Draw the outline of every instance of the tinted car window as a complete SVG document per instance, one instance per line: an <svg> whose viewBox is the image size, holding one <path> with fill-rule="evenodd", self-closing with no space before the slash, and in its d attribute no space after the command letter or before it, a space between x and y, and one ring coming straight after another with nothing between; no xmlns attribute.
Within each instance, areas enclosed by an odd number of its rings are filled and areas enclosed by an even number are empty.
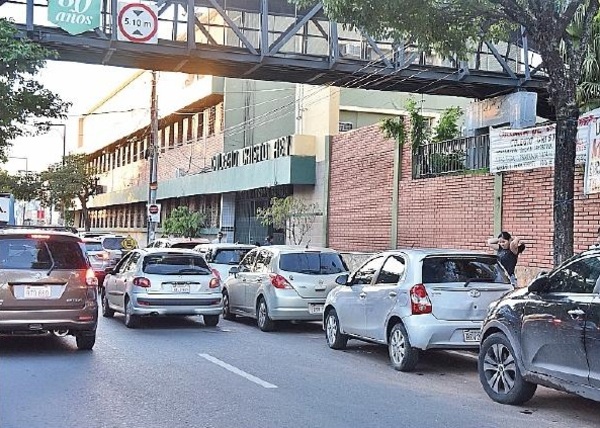
<svg viewBox="0 0 600 428"><path fill-rule="evenodd" d="M175 254L152 254L146 256L143 261L143 272L150 274L175 275L182 275L189 274L193 275L202 274L210 274L211 270L206 263L203 257L199 255Z"/></svg>
<svg viewBox="0 0 600 428"><path fill-rule="evenodd" d="M237 265L250 250L251 249L222 249L215 252L217 253L213 255L212 261L213 263L224 264Z"/></svg>
<svg viewBox="0 0 600 428"><path fill-rule="evenodd" d="M596 293L600 292L600 261L598 257L590 257L577 260L558 270L549 278L549 284L547 292L584 293Z"/></svg>
<svg viewBox="0 0 600 428"><path fill-rule="evenodd" d="M55 269L86 269L88 266L84 253L78 242L73 240L47 239L25 238L17 238L13 239L4 239L0 240L0 258L1 268L6 269L38 269L42 270Z"/></svg>
<svg viewBox="0 0 600 428"><path fill-rule="evenodd" d="M259 273L268 273L270 270L271 259L272 257L272 253L265 250L260 251L255 263L253 271Z"/></svg>
<svg viewBox="0 0 600 428"><path fill-rule="evenodd" d="M125 239L121 237L115 237L113 238L106 238L102 240L102 244L105 249L112 250L121 250L123 249L122 245L122 241Z"/></svg>
<svg viewBox="0 0 600 428"><path fill-rule="evenodd" d="M99 242L84 242L86 251L102 251L105 249L101 246L103 245Z"/></svg>
<svg viewBox="0 0 600 428"><path fill-rule="evenodd" d="M474 258L445 256L446 257L431 257L423 259L423 282L430 283L444 283L473 281L484 282L509 283L510 281L505 271L498 263L496 257L478 257Z"/></svg>
<svg viewBox="0 0 600 428"><path fill-rule="evenodd" d="M175 248L194 249L197 244L197 242L193 242L192 241L188 242L181 242L173 243L171 246L171 248Z"/></svg>
<svg viewBox="0 0 600 428"><path fill-rule="evenodd" d="M379 256L367 262L359 269L355 272L354 276L351 280L352 284L370 284L375 274L380 268L384 260L384 257Z"/></svg>
<svg viewBox="0 0 600 428"><path fill-rule="evenodd" d="M252 251L254 252L249 252L244 258L240 264L240 271L245 272L246 272L250 271L256 259L258 252L259 251Z"/></svg>
<svg viewBox="0 0 600 428"><path fill-rule="evenodd" d="M336 253L322 252L304 252L300 253L285 253L280 255L279 268L284 271L309 274L336 274L344 272L348 270L340 255Z"/></svg>

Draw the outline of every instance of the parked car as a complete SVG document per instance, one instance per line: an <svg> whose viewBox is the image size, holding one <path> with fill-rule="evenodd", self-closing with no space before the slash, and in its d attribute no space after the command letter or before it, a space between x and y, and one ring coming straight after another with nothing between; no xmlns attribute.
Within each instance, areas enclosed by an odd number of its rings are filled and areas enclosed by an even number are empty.
<svg viewBox="0 0 600 428"><path fill-rule="evenodd" d="M78 349L91 350L95 343L98 313L97 296L97 280L86 256L81 239L69 232L63 232L39 227L21 228L0 229L0 334L13 334L52 333L58 336L74 335Z"/></svg>
<svg viewBox="0 0 600 428"><path fill-rule="evenodd" d="M106 275L106 269L112 267L116 264L115 259L111 257L111 251L105 250L100 239L94 238L83 238L82 240L84 244L86 252L92 268L98 280L98 285L100 288L103 284L104 279Z"/></svg>
<svg viewBox="0 0 600 428"><path fill-rule="evenodd" d="M326 297L335 286L335 279L340 273L347 272L347 268L339 253L327 248L274 245L275 246L258 247L250 251L239 264L230 269L230 275L224 284L223 294L224 308L224 318L233 319L238 315L256 318L258 326L262 331L274 330L276 322L281 320L310 321L320 320Z"/></svg>
<svg viewBox="0 0 600 428"><path fill-rule="evenodd" d="M205 260L209 263L211 267L217 270L224 281L227 277L232 266L237 266L249 251L257 247L255 245L228 243L216 243L214 244L200 244L193 248L204 256Z"/></svg>
<svg viewBox="0 0 600 428"><path fill-rule="evenodd" d="M327 345L334 349L344 349L349 338L387 345L392 366L398 371L411 371L417 366L420 350L437 349L478 349L481 324L486 315L489 304L513 289L505 270L499 264L495 255L459 250L413 249L400 249L376 254L350 275L340 275L336 281L339 285L328 295L323 316Z"/></svg>
<svg viewBox="0 0 600 428"><path fill-rule="evenodd" d="M197 245L210 243L210 240L203 238L158 238L146 247L149 248L179 248L194 249Z"/></svg>
<svg viewBox="0 0 600 428"><path fill-rule="evenodd" d="M526 288L516 290L497 302L491 307L482 329L482 341L479 357L479 377L485 391L492 400L506 404L522 404L534 396L538 384L577 394L600 402L600 250L595 249L575 256L550 272L537 278Z"/></svg>
<svg viewBox="0 0 600 428"><path fill-rule="evenodd" d="M102 300L102 313L104 317L112 317L116 311L125 314L125 325L129 328L136 328L142 316L177 315L183 316L202 315L206 326L216 326L223 309L221 280L218 275L207 264L203 257L193 250L168 248L170 249L137 249L127 254L112 271L107 274L101 294Z"/></svg>

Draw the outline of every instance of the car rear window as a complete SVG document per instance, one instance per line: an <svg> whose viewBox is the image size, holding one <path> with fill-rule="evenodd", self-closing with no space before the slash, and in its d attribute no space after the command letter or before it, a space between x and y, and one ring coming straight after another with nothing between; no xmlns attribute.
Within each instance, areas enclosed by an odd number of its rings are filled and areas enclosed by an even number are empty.
<svg viewBox="0 0 600 428"><path fill-rule="evenodd" d="M99 242L87 242L83 243L85 244L86 251L102 251L105 249L101 246L103 245Z"/></svg>
<svg viewBox="0 0 600 428"><path fill-rule="evenodd" d="M197 242L193 242L189 241L191 242L181 242L173 243L171 246L171 248L176 248L191 249L195 248L198 244Z"/></svg>
<svg viewBox="0 0 600 428"><path fill-rule="evenodd" d="M163 254L154 254L148 255L144 258L142 270L146 273L151 274L174 275L179 275L210 274L211 270L204 259L201 255L173 254Z"/></svg>
<svg viewBox="0 0 600 428"><path fill-rule="evenodd" d="M299 253L285 253L280 255L279 268L283 271L310 274L336 274L344 272L348 270L346 265L339 254L328 252L303 252Z"/></svg>
<svg viewBox="0 0 600 428"><path fill-rule="evenodd" d="M0 240L0 268L5 269L42 270L59 269L88 269L87 261L84 253L78 241L53 238L5 238Z"/></svg>
<svg viewBox="0 0 600 428"><path fill-rule="evenodd" d="M216 250L216 254L213 256L212 261L214 263L221 264L238 265L243 258L252 248L247 249L222 249Z"/></svg>
<svg viewBox="0 0 600 428"><path fill-rule="evenodd" d="M111 250L123 250L123 246L122 244L125 239L124 237L113 237L109 238L105 238L102 240L102 244L104 248L104 249Z"/></svg>
<svg viewBox="0 0 600 428"><path fill-rule="evenodd" d="M510 281L504 269L500 266L495 257L428 257L423 260L423 282L428 283L444 283L473 281L480 282L509 283Z"/></svg>

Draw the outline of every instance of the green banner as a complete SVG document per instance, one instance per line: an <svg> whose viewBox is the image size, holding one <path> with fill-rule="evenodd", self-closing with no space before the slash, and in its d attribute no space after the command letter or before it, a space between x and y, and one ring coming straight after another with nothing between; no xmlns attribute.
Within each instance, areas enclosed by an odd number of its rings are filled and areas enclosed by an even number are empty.
<svg viewBox="0 0 600 428"><path fill-rule="evenodd" d="M67 32L73 35L79 34L96 28L100 26L101 6L101 0L48 0L48 20Z"/></svg>

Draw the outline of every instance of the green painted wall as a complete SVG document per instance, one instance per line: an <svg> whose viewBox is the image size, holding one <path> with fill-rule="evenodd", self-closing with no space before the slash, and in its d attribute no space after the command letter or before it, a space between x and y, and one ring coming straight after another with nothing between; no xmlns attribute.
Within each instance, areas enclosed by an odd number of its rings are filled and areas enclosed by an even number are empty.
<svg viewBox="0 0 600 428"><path fill-rule="evenodd" d="M260 143L283 136L295 134L295 84L280 82L272 82L234 79L226 78L224 85L224 102L225 116L224 151L230 151L254 144Z"/></svg>

